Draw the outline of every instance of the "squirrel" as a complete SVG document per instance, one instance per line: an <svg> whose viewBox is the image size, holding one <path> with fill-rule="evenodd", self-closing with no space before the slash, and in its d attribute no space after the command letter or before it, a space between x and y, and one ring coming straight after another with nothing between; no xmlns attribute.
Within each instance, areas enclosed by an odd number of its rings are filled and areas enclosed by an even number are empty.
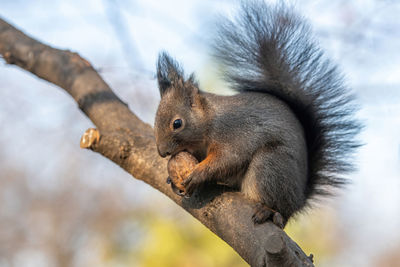
<svg viewBox="0 0 400 267"><path fill-rule="evenodd" d="M362 127L354 115L357 108L354 102L354 96L344 82L343 77L336 67L325 55L313 39L310 26L303 18L284 5L269 5L262 1L242 2L239 14L232 19L224 18L219 22L212 46L213 55L223 70L222 77L237 94L225 96L201 91L193 74L187 77L178 62L164 52L160 52L157 64L157 78L161 99L157 110L154 129L158 152L161 157L173 156L182 151L190 152L199 162L183 184L187 197L206 183L222 183L240 191L249 199L256 203L252 220L256 225L271 220L283 229L290 217L309 205L310 199L331 194L333 188L341 187L347 183L346 175L355 169L350 160L359 144L355 137Z"/></svg>

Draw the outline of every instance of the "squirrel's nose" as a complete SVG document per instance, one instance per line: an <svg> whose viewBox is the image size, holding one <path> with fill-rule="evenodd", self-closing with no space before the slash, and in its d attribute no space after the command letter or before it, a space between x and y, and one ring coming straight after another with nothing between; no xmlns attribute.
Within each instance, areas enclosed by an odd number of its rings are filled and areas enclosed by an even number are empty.
<svg viewBox="0 0 400 267"><path fill-rule="evenodd" d="M168 151L165 151L167 150L159 147L161 146L157 146L157 150L160 156L164 158L165 157L170 155L172 154Z"/></svg>

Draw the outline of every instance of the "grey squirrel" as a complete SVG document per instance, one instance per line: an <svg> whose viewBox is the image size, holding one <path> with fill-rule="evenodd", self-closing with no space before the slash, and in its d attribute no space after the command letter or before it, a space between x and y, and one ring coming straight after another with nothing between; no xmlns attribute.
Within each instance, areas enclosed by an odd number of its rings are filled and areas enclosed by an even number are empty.
<svg viewBox="0 0 400 267"><path fill-rule="evenodd" d="M257 203L253 217L254 223L263 223L269 219L283 228L289 218L304 207L316 196L330 194L330 187L339 187L347 183L343 175L354 169L349 159L359 145L354 138L361 128L354 116L355 107L352 94L344 84L342 76L334 65L328 60L312 38L310 27L302 18L283 5L269 5L261 1L243 2L238 16L234 20L226 19L220 21L213 45L213 54L222 66L224 78L237 94L230 96L223 96L201 91L193 74L186 78L178 63L165 52L160 53L157 64L157 76L161 99L156 115L154 128L158 152L163 158L185 150L195 156L199 162L183 185L188 196L206 182L224 183L240 191L248 198Z"/></svg>

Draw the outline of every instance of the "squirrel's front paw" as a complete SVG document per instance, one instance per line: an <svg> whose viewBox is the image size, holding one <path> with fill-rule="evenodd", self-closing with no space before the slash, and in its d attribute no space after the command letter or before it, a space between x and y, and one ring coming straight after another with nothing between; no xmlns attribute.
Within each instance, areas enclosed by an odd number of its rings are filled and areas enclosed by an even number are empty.
<svg viewBox="0 0 400 267"><path fill-rule="evenodd" d="M173 192L180 196L184 196L185 195L183 190L177 187L176 185L170 177L168 177L166 181L168 183L166 184L171 184L171 189L172 187Z"/></svg>
<svg viewBox="0 0 400 267"><path fill-rule="evenodd" d="M198 175L195 174L197 173L192 173L189 177L182 182L181 185L185 187L185 196L190 197L196 189L200 187L203 183L203 179Z"/></svg>

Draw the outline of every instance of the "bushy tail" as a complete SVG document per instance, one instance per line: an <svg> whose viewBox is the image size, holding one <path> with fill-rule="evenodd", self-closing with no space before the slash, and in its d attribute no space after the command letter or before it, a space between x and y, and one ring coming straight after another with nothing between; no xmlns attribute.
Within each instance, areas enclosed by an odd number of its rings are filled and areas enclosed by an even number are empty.
<svg viewBox="0 0 400 267"><path fill-rule="evenodd" d="M308 149L309 175L307 190L307 198L317 195L321 195L329 193L326 186L340 186L345 183L344 174L354 169L349 159L359 144L353 139L360 129L360 125L353 117L355 109L352 96L342 80L342 76L334 65L324 57L323 53L313 40L309 25L300 17L282 5L272 6L260 1L247 1L242 3L242 7L238 16L234 20L224 19L220 23L214 44L215 56L222 66L224 76L234 90L241 92L248 91L255 91L269 93L288 103L304 127Z"/></svg>

